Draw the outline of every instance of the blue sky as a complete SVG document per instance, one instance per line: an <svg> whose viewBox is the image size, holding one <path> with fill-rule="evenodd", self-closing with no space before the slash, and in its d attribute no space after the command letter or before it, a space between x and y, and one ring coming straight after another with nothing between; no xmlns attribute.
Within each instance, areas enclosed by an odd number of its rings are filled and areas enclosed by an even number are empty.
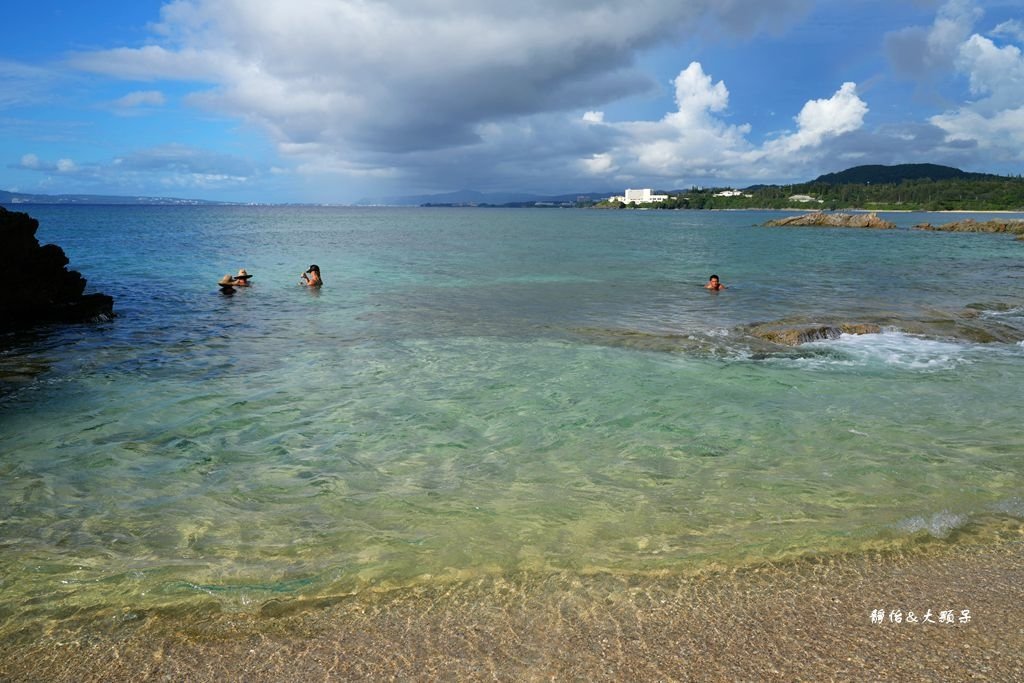
<svg viewBox="0 0 1024 683"><path fill-rule="evenodd" d="M461 190L553 194L649 187L665 189L795 182L864 163L942 163L973 171L1018 175L1024 162L1024 0L981 2L969 0L640 0L626 4L602 0L522 0L516 4L471 0L195 0L79 3L38 0L4 8L5 39L0 50L0 189L25 192L168 196L232 201L349 203L363 199Z"/></svg>

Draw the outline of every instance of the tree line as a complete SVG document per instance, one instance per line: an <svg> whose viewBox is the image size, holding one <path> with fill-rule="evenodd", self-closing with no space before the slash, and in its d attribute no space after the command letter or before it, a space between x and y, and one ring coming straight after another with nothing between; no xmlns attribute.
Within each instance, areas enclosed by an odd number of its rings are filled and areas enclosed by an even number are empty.
<svg viewBox="0 0 1024 683"><path fill-rule="evenodd" d="M667 201L637 207L624 205L623 208L692 209L805 209L828 210L854 209L940 211L945 210L991 210L1024 211L1024 179L1018 177L961 178L937 180L925 179L904 180L897 183L834 184L819 182L785 185L757 186L744 190L744 195L728 197L713 197L719 189L692 188L687 191L671 193ZM811 197L812 201L801 202L790 198L796 194Z"/></svg>

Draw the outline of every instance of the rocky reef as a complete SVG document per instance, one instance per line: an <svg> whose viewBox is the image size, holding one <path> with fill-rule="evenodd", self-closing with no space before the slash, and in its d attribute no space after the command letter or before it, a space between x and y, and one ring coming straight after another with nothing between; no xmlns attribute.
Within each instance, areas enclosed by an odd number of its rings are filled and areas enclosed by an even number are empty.
<svg viewBox="0 0 1024 683"><path fill-rule="evenodd" d="M1017 239L1024 241L1024 220L1018 219L993 219L985 221L979 221L972 219L965 219L936 226L929 223L915 224L915 229L938 231L961 232L1005 233L1017 235Z"/></svg>
<svg viewBox="0 0 1024 683"><path fill-rule="evenodd" d="M113 316L113 298L104 294L83 294L87 282L79 272L66 269L69 260L61 248L53 243L41 247L35 235L39 222L25 213L8 211L0 206L0 329L13 329L45 322L81 322Z"/></svg>
<svg viewBox="0 0 1024 683"><path fill-rule="evenodd" d="M892 229L896 227L892 222L879 218L876 213L858 214L813 212L805 214L767 221L763 226L772 227L798 226L848 227L882 229Z"/></svg>
<svg viewBox="0 0 1024 683"><path fill-rule="evenodd" d="M837 338L843 334L875 334L881 332L881 326L871 323L808 324L793 324L766 323L749 327L746 332L755 337L776 344L795 346L808 342Z"/></svg>

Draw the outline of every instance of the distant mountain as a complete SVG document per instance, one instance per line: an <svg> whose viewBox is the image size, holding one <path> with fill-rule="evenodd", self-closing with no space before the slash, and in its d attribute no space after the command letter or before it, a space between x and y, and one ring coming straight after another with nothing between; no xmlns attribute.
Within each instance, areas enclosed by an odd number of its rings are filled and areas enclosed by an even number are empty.
<svg viewBox="0 0 1024 683"><path fill-rule="evenodd" d="M12 192L0 190L0 205L37 204L88 205L231 205L236 203L188 199L157 197L139 197L79 194L67 194L53 195Z"/></svg>
<svg viewBox="0 0 1024 683"><path fill-rule="evenodd" d="M836 185L845 184L897 184L905 180L913 180L930 179L934 181L953 179L997 179L1001 177L989 174L965 172L957 168L933 164L902 164L893 166L875 165L865 165L853 167L840 172L822 175L810 182Z"/></svg>

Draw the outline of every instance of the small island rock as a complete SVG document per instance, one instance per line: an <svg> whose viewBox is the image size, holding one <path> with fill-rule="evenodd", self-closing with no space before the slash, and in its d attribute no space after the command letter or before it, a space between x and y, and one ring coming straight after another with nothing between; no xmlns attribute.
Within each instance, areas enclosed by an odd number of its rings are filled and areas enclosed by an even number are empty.
<svg viewBox="0 0 1024 683"><path fill-rule="evenodd" d="M966 232L1005 233L1018 235L1018 239L1024 239L1024 220L1018 219L995 219L984 221L979 221L970 218L936 226L929 223L916 224L915 229L935 231Z"/></svg>
<svg viewBox="0 0 1024 683"><path fill-rule="evenodd" d="M896 227L892 222L879 218L876 213L858 214L814 212L805 214L767 221L764 225L768 227L799 226L850 227L884 229L892 229Z"/></svg>
<svg viewBox="0 0 1024 683"><path fill-rule="evenodd" d="M0 206L0 329L12 329L42 322L81 322L112 317L113 299L105 294L83 294L87 282L79 272L67 270L68 258L60 247L51 243L41 247L35 235L39 222L25 213L8 211Z"/></svg>

